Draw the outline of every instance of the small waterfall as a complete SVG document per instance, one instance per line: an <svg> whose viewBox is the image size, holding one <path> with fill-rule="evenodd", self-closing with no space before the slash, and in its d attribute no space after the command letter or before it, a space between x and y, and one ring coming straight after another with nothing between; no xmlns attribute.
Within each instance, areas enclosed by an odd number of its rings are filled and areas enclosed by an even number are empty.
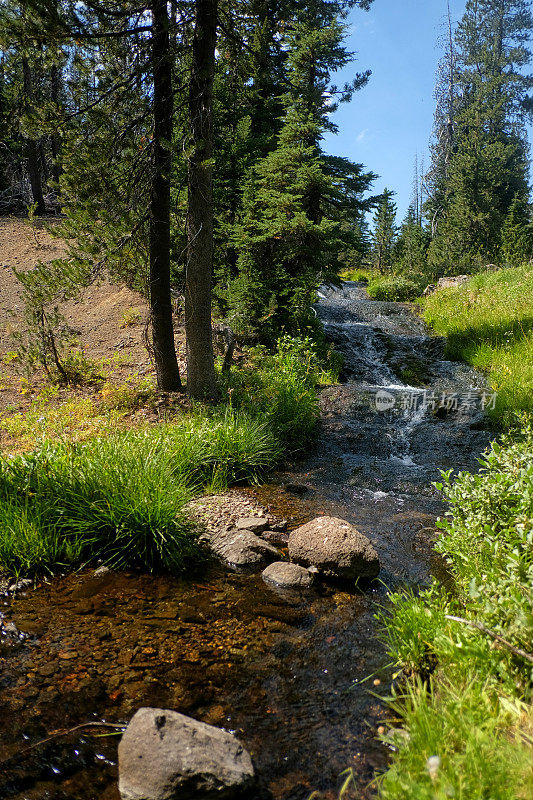
<svg viewBox="0 0 533 800"><path fill-rule="evenodd" d="M315 309L327 335L344 358L341 383L322 392L321 403L325 421L323 441L330 454L350 472L348 481L374 492L403 496L418 493L433 494L432 482L438 478L440 466L445 467L458 452L457 444L460 439L459 466L476 468L469 454L479 452L479 445L488 441L487 433L479 431L483 418L481 399L484 389L477 374L463 365L444 359L444 339L430 335L423 321L413 314L409 306L400 303L371 301L361 282L345 282L341 288L322 287ZM459 402L468 396L469 404Z"/></svg>

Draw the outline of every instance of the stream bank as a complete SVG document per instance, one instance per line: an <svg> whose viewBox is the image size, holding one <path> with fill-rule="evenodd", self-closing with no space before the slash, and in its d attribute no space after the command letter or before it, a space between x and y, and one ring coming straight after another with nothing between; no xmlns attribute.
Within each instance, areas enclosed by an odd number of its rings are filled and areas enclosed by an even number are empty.
<svg viewBox="0 0 533 800"><path fill-rule="evenodd" d="M473 469L491 434L484 426L483 408L491 399L475 388L481 379L466 366L444 360L442 340L429 334L423 323L405 304L370 302L362 284L346 282L341 289L324 289L316 309L328 336L345 358L343 383L323 389L320 399L322 418L316 449L306 460L276 476L276 483L237 492L288 523L290 529L318 515L346 518L371 539L383 562L380 580L352 592L319 585L304 594L288 594L271 589L257 576L232 575L217 567L188 580L127 573L69 575L4 598L3 619L10 628L0 644L1 715L0 760L14 759L0 767L0 797L31 800L116 800L116 736L95 739L83 732L54 740L19 757L22 750L56 730L99 719L125 723L141 705L168 707L236 732L254 758L261 783L260 795L278 800L304 800L315 788L334 799L341 771L352 766L361 798L372 795L367 783L387 763L387 751L374 737L386 711L368 690L386 686L390 676L374 617L376 602L384 601L387 588L425 583L443 567L432 551L435 518L444 508L432 485L440 468Z"/></svg>

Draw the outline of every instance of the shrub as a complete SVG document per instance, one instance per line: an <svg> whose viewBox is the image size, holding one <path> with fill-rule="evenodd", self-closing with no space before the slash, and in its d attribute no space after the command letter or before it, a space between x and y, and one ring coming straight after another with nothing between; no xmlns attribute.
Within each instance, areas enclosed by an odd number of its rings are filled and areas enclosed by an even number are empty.
<svg viewBox="0 0 533 800"><path fill-rule="evenodd" d="M479 474L459 473L453 480L449 471L438 486L452 505L436 548L445 558L455 585L452 595L436 583L416 597L413 593L394 593L388 614L384 614L390 655L412 676L402 694L391 707L401 715L406 731L391 768L382 779L380 797L392 800L407 798L486 797L504 800L529 796L533 778L527 731L531 729L532 717L530 707L533 672L530 658L533 615L531 604L533 581L533 429L526 419L521 430L492 445L483 457ZM427 679L432 672L431 691L416 676Z"/></svg>
<svg viewBox="0 0 533 800"><path fill-rule="evenodd" d="M319 414L316 386L322 377L321 362L313 342L308 338L296 338L285 336L279 339L276 351L272 354L263 346L251 350L247 361L240 369L221 377L225 394L229 397L232 407L245 410L254 415L259 414L275 434L284 447L294 451L301 449L313 436Z"/></svg>

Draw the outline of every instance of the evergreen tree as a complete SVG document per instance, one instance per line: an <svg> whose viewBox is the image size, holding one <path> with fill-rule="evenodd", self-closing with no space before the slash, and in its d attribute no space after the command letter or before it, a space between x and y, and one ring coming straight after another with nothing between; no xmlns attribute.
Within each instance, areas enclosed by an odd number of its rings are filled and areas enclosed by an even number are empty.
<svg viewBox="0 0 533 800"><path fill-rule="evenodd" d="M306 146L303 140L302 119L294 108L287 113L277 149L258 163L244 194L243 221L236 231L237 245L240 251L238 263L239 275L230 283L229 300L233 324L238 330L271 342L284 327L293 332L309 322L310 307L318 283L334 276L338 247L336 223L324 218L317 221L310 218L308 197L312 193L325 193L330 187L314 145Z"/></svg>
<svg viewBox="0 0 533 800"><path fill-rule="evenodd" d="M415 207L410 206L401 227L393 249L393 264L403 272L410 273L419 273L424 271L426 264L427 254L430 238L428 232L424 230L420 223Z"/></svg>
<svg viewBox="0 0 533 800"><path fill-rule="evenodd" d="M457 28L454 39L455 52L453 77L454 93L448 145L445 149L445 169L433 165L441 181L433 195L432 203L438 218L429 256L431 263L443 272L457 272L497 259L500 253L502 227L516 195L524 202L528 199L528 150L524 124L531 114L532 105L528 92L533 85L533 77L523 74L523 68L530 64L531 54L526 44L533 27L529 4L523 0L468 0L465 13Z"/></svg>
<svg viewBox="0 0 533 800"><path fill-rule="evenodd" d="M69 108L64 108L65 144L63 155L64 173L61 180L66 221L61 233L71 242L70 262L79 277L84 266L87 281L104 265L121 264L120 273L144 273L143 283L149 293L153 353L159 389L171 391L181 388L173 335L170 286L170 180L173 103L170 22L166 0L147 0L142 5L126 0L112 4L49 0L29 0L21 6L15 3L6 7L1 25L23 47L43 45L55 51L61 46L71 51L72 88Z"/></svg>
<svg viewBox="0 0 533 800"><path fill-rule="evenodd" d="M213 106L213 88L218 12L218 0L195 0L195 21L189 91L190 151L188 161L188 200L187 223L188 244L185 291L185 320L187 344L187 380L189 393L195 400L216 400L217 392L214 365L211 320L211 297L213 258L213 128L212 124Z"/></svg>
<svg viewBox="0 0 533 800"><path fill-rule="evenodd" d="M533 257L533 224L530 205L518 196L515 196L502 228L502 258L505 263L512 266L516 265Z"/></svg>
<svg viewBox="0 0 533 800"><path fill-rule="evenodd" d="M219 33L217 47L220 55L216 62L214 92L214 172L216 179L214 184L215 236L214 259L216 302L225 313L226 305L223 288L236 275L237 253L234 238L230 235L242 212L243 191L254 165L276 147L276 142L282 125L283 107L282 97L287 87L286 61L287 55L282 32L291 8L291 0L251 0L233 8L221 7Z"/></svg>
<svg viewBox="0 0 533 800"><path fill-rule="evenodd" d="M294 331L311 322L310 307L320 281L335 280L343 256L361 240L360 220L371 201L362 199L374 176L344 159L334 159L323 154L320 144L324 130L336 130L329 118L338 101L348 101L355 90L367 83L369 73L359 74L341 89L331 84L331 73L349 62L353 56L344 47L343 5L325 0L316 0L299 7L285 27L286 64L289 87L282 98L285 109L276 148L257 163L247 181L240 220L235 227L235 245L238 252L237 275L229 284L228 299L233 325L269 342L283 328Z"/></svg>
<svg viewBox="0 0 533 800"><path fill-rule="evenodd" d="M393 250L397 234L396 217L396 205L393 200L394 192L386 188L383 193L373 218L374 226L372 233L371 256L371 266L382 273L390 270L393 263Z"/></svg>

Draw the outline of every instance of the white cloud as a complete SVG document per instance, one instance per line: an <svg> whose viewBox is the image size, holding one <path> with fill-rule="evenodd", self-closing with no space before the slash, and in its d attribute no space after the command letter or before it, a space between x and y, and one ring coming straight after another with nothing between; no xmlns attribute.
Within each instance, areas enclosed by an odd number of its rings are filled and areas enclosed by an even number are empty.
<svg viewBox="0 0 533 800"><path fill-rule="evenodd" d="M364 129L357 135L356 140L356 142L361 143L365 140L368 132L368 129Z"/></svg>

